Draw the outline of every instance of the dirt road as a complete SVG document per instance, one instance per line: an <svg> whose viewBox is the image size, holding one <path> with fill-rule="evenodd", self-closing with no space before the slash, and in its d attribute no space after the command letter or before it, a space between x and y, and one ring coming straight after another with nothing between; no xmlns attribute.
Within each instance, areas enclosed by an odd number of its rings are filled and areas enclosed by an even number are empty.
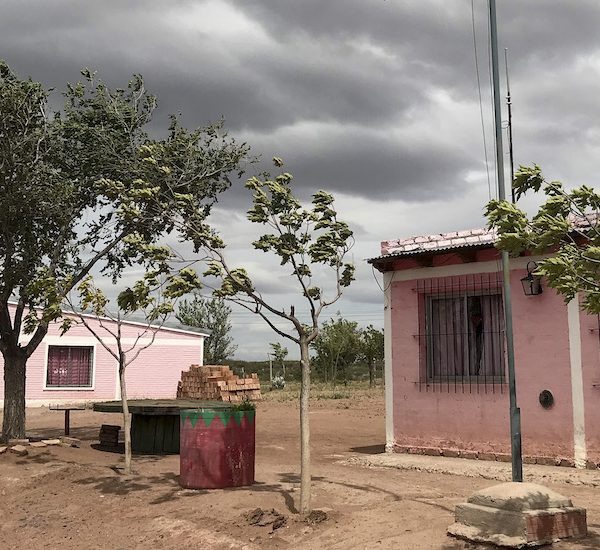
<svg viewBox="0 0 600 550"><path fill-rule="evenodd" d="M101 423L118 423L118 416L85 411L72 414L72 435L83 440L81 448L50 447L30 450L30 456L21 458L11 454L0 455L0 549L170 549L193 548L217 550L226 549L290 548L301 549L460 549L477 547L449 538L444 531L452 521L453 506L477 489L494 483L489 480L473 477L373 467L348 459L382 451L384 438L383 398L379 397L314 401L312 412L314 475L314 507L324 509L330 517L320 525L308 525L296 520L299 454L297 405L293 402L260 404L257 413L256 485L246 488L210 491L183 490L178 486L179 456L135 456L136 475L128 477L118 473L123 456L93 448ZM600 500L594 487L557 483L550 486L572 497L576 504L587 507L592 538L554 547L574 549L600 548ZM32 434L51 436L61 434L62 415L44 409L28 410L28 430ZM257 507L276 510L287 518L287 524L271 533L271 528L249 525L243 514Z"/></svg>

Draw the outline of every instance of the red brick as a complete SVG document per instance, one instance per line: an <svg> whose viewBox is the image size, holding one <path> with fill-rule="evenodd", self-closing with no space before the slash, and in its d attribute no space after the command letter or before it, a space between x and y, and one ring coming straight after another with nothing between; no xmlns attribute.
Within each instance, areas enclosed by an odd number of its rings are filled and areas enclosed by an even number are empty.
<svg viewBox="0 0 600 550"><path fill-rule="evenodd" d="M441 452L440 448L424 447L422 449L422 454L430 456L440 456Z"/></svg>
<svg viewBox="0 0 600 550"><path fill-rule="evenodd" d="M571 510L552 513L545 513L537 515L532 515L527 518L527 537L529 541L541 540L553 538L579 537L587 535L586 517L586 513L584 509L571 509Z"/></svg>
<svg viewBox="0 0 600 550"><path fill-rule="evenodd" d="M560 461L559 466L564 467L575 467L574 460L565 458L561 458Z"/></svg>
<svg viewBox="0 0 600 550"><path fill-rule="evenodd" d="M510 454L502 453L496 453L496 461L505 462L511 462L512 460L512 458Z"/></svg>
<svg viewBox="0 0 600 550"><path fill-rule="evenodd" d="M555 458L551 457L536 457L536 463L540 465L554 466L556 465L555 460Z"/></svg>
<svg viewBox="0 0 600 550"><path fill-rule="evenodd" d="M408 449L408 453L411 454L423 454L422 449L421 447L411 447Z"/></svg>
<svg viewBox="0 0 600 550"><path fill-rule="evenodd" d="M592 470L597 469L598 467L598 465L594 462L590 460L587 460L586 463L586 468Z"/></svg>
<svg viewBox="0 0 600 550"><path fill-rule="evenodd" d="M523 459L523 463L528 464L535 464L537 463L536 458L537 457L529 456L524 456Z"/></svg>
<svg viewBox="0 0 600 550"><path fill-rule="evenodd" d="M461 458L470 459L477 459L479 454L475 451L469 451L461 450L460 454Z"/></svg>
<svg viewBox="0 0 600 550"><path fill-rule="evenodd" d="M478 453L478 459L481 460L485 460L492 461L496 460L496 457L494 453L480 453L482 452Z"/></svg>
<svg viewBox="0 0 600 550"><path fill-rule="evenodd" d="M460 455L460 450L456 449L442 449L442 455L445 457L459 457Z"/></svg>

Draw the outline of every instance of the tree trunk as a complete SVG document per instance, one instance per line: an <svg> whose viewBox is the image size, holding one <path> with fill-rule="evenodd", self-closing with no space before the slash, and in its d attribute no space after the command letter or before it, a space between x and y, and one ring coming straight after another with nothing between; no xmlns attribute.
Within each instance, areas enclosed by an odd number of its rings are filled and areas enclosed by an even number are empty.
<svg viewBox="0 0 600 550"><path fill-rule="evenodd" d="M2 439L6 441L10 439L21 439L26 437L25 418L26 357L23 352L17 351L14 353L4 353L4 401L2 435Z"/></svg>
<svg viewBox="0 0 600 550"><path fill-rule="evenodd" d="M310 369L309 346L307 341L301 338L300 344L302 377L300 399L300 417L301 439L301 469L300 512L303 516L309 514L311 510L311 483L310 440L309 411L310 383Z"/></svg>
<svg viewBox="0 0 600 550"><path fill-rule="evenodd" d="M374 369L374 362L371 360L368 361L369 377L369 386L372 388L374 385L374 380L375 376Z"/></svg>
<svg viewBox="0 0 600 550"><path fill-rule="evenodd" d="M125 466L124 470L126 474L132 474L132 461L131 438L131 415L128 407L126 387L125 372L125 366L123 362L119 365L120 385L120 389L123 413L125 449Z"/></svg>

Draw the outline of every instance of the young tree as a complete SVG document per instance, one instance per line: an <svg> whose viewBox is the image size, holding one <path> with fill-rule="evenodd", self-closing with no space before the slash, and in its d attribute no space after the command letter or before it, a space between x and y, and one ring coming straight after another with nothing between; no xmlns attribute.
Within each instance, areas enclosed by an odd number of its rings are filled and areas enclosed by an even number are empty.
<svg viewBox="0 0 600 550"><path fill-rule="evenodd" d="M369 373L369 386L373 387L375 383L375 366L377 362L383 361L384 355L384 334L382 330L377 330L371 324L361 331L360 354L367 364Z"/></svg>
<svg viewBox="0 0 600 550"><path fill-rule="evenodd" d="M161 140L152 140L145 130L156 105L155 97L146 92L142 78L136 75L125 89L110 90L88 70L82 71L84 82L67 86L65 108L50 117L47 112L47 92L39 83L19 78L0 60L0 348L4 361L5 392L2 438L25 437L25 382L27 361L42 341L50 323L60 319L63 299L93 270L99 270L116 280L123 268L132 264L161 237L172 230L173 197L193 196L197 221L206 216L218 193L230 185L229 173L237 170L247 155L247 148L220 134L220 124L189 132L172 118L167 137ZM19 344L21 329L31 336L26 344ZM16 301L12 315L10 301Z"/></svg>
<svg viewBox="0 0 600 550"><path fill-rule="evenodd" d="M237 346L233 345L233 339L229 336L232 326L229 319L232 311L222 298L205 298L195 293L191 302L185 300L179 304L177 318L182 324L193 327L209 329L211 333L204 345L204 364L210 365L222 364L235 353Z"/></svg>
<svg viewBox="0 0 600 550"><path fill-rule="evenodd" d="M132 474L131 421L127 398L126 367L136 360L142 352L153 344L157 333L174 309L176 299L195 288L200 284L196 274L185 267L182 271L163 275L170 269L164 260L158 269L149 270L142 279L120 293L118 300L117 313L113 315L108 308L108 300L104 293L96 287L92 277L86 277L77 287L80 299L80 308L74 308L69 297L67 301L79 321L110 354L117 361L123 415L125 444L125 473ZM145 324L141 325L132 344L126 344L123 334L124 319L122 309L133 311L131 300L135 301L135 310L143 313ZM86 312L92 314L98 323L100 330L95 329L86 316Z"/></svg>
<svg viewBox="0 0 600 550"><path fill-rule="evenodd" d="M529 191L543 191L547 198L533 217L529 219L526 213L517 206L507 201L492 200L488 205L486 213L490 227L498 231L499 241L497 246L515 256L527 250L536 253L551 253L548 257L538 262L536 273L546 277L549 285L569 301L575 298L578 292L583 292L582 307L590 313L600 313L600 195L591 187L583 186L567 191L559 181L548 182L544 178L539 166L530 167L520 166L513 183L517 199Z"/></svg>
<svg viewBox="0 0 600 550"><path fill-rule="evenodd" d="M210 268L203 274L207 277L216 277L220 283L213 292L215 296L227 299L257 314L280 336L289 339L299 346L302 376L300 400L301 466L300 513L307 514L311 508L310 439L309 417L310 369L309 346L319 334L319 319L324 309L335 303L342 295L343 289L353 281L354 266L344 260L353 243L353 234L345 222L338 220L332 195L321 190L313 195L310 208L303 207L290 188L292 177L289 173L282 173L272 179L267 175L262 179L255 177L249 179L245 186L253 192L253 206L247 213L249 221L268 227L268 232L252 243L257 250L274 254L294 279L305 307L303 312L297 314L295 305L284 308L277 307L256 288L246 270L240 267L231 267L225 257L223 241L203 219L198 219L192 200L179 202L181 208L178 220L183 237L193 242L196 251L204 250ZM324 284L331 283L331 294L312 279L322 278ZM289 329L280 328L276 323L288 323ZM281 159L273 159L277 167L283 167Z"/></svg>
<svg viewBox="0 0 600 550"><path fill-rule="evenodd" d="M314 361L326 373L331 368L331 378L334 388L337 382L338 370L342 373L344 384L347 384L347 369L356 362L360 353L361 334L357 323L344 319L338 314L337 318L323 323L318 338L313 341L312 346L316 354Z"/></svg>
<svg viewBox="0 0 600 550"><path fill-rule="evenodd" d="M272 355L275 362L277 364L281 367L282 376L285 380L286 374L286 369L285 360L288 354L288 349L280 343L269 343L272 350Z"/></svg>

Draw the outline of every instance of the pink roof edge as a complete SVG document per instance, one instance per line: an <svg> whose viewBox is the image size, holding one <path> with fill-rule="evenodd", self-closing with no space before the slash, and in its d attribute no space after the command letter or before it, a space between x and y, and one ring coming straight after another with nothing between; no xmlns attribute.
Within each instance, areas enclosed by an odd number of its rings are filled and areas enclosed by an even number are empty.
<svg viewBox="0 0 600 550"><path fill-rule="evenodd" d="M421 252L431 252L443 250L465 248L480 246L493 246L497 240L497 233L495 229L479 228L474 229L420 236L415 236L403 239L381 241L381 256L411 254L417 254ZM587 228L596 223L600 214L594 212L583 215L570 215L569 219L575 231Z"/></svg>
<svg viewBox="0 0 600 550"><path fill-rule="evenodd" d="M408 253L413 254L421 252L433 252L433 251L476 246L483 246L487 245L491 246L496 242L497 236L496 231L482 228L421 236L416 236L404 239L389 240L381 242L381 255L406 254Z"/></svg>

